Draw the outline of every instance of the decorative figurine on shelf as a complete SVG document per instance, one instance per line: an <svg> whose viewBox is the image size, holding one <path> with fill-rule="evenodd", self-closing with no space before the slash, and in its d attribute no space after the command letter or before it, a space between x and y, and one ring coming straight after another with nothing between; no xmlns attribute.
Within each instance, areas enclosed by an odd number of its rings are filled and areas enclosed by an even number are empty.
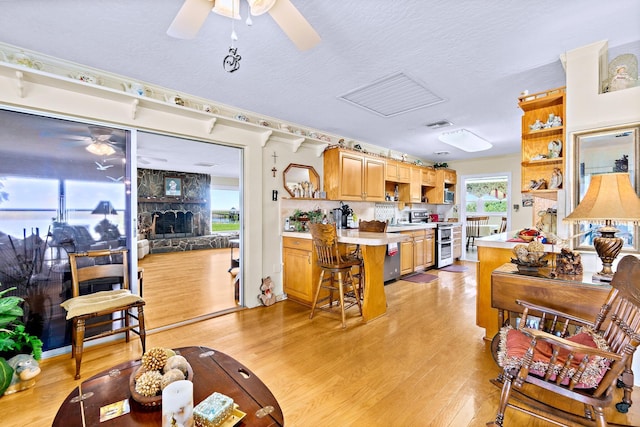
<svg viewBox="0 0 640 427"><path fill-rule="evenodd" d="M544 178L540 178L538 181L534 180L530 180L529 185L529 190L539 190L546 189L547 187L547 182Z"/></svg>
<svg viewBox="0 0 640 427"><path fill-rule="evenodd" d="M549 143L548 147L549 151L549 158L556 158L560 157L562 148L562 142L559 140L553 140Z"/></svg>
<svg viewBox="0 0 640 427"><path fill-rule="evenodd" d="M563 179L562 174L559 168L554 168L551 178L549 186L550 189L557 189L561 188L562 183Z"/></svg>
<svg viewBox="0 0 640 427"><path fill-rule="evenodd" d="M547 129L549 128L562 126L562 119L558 116L557 116L551 112L548 117L547 122L543 124L543 128Z"/></svg>
<svg viewBox="0 0 640 427"><path fill-rule="evenodd" d="M536 120L533 124L529 126L531 131L539 130L543 128L544 124L538 119L536 119Z"/></svg>
<svg viewBox="0 0 640 427"><path fill-rule="evenodd" d="M608 71L606 80L603 85L603 92L610 92L627 89L636 86L638 83L638 60L636 55L629 53L619 55L609 62L608 67Z"/></svg>

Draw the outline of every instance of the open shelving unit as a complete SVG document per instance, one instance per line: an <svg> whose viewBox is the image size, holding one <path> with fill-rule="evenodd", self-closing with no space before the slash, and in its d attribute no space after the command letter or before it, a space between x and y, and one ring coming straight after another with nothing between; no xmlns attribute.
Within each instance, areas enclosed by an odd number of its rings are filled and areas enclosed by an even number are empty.
<svg viewBox="0 0 640 427"><path fill-rule="evenodd" d="M557 192L563 188L563 182L555 188L550 188L554 172L557 168L564 178L565 171L565 153L566 149L565 126L565 86L547 91L519 97L519 107L523 110L522 123L522 155L521 172L522 192L541 198L557 200ZM531 126L538 120L545 124L552 114L562 119L562 126L548 127L532 131ZM550 148L551 141L560 141L562 146L558 156L553 157ZM546 181L547 187L542 189L533 187L532 182L539 182L542 178Z"/></svg>

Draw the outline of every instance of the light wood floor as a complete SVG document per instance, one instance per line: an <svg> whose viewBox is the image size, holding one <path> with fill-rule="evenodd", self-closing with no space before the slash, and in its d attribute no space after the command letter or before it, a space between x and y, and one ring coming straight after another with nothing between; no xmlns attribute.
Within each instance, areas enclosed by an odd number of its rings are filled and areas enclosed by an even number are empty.
<svg viewBox="0 0 640 427"><path fill-rule="evenodd" d="M152 329L186 321L237 307L234 297L233 276L228 271L230 264L230 248L203 250L146 255L138 264L144 269L143 296L146 302L145 315L147 329Z"/></svg>
<svg viewBox="0 0 640 427"><path fill-rule="evenodd" d="M470 268L464 274L430 270L440 280L425 284L398 281L385 287L388 300L388 311L385 316L365 324L351 312L346 330L342 330L336 316L322 312L309 321L309 309L290 301L282 301L272 306L240 311L148 336L148 346L169 346L204 345L226 353L247 366L266 383L281 404L287 426L364 426L482 426L493 418L500 391L488 382L498 374L482 330L475 326L475 263L466 263ZM34 388L0 399L2 426L43 426L50 425L61 402L80 382L73 380L73 363L67 355L42 361L43 372ZM126 344L122 342L92 348L85 352L82 375L87 378L116 364L141 357L139 340ZM512 410L507 410L506 426L537 427L551 425ZM635 404L627 415L612 413L615 421L640 426L640 404ZM178 304L186 310L196 303L182 287L184 292ZM157 281L174 288L176 283ZM640 389L633 391L638 401Z"/></svg>

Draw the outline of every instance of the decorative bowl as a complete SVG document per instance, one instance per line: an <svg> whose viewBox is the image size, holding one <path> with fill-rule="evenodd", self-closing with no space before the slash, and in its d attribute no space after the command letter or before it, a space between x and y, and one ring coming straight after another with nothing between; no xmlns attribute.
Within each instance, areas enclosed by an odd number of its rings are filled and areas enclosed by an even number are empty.
<svg viewBox="0 0 640 427"><path fill-rule="evenodd" d="M150 408L160 408L162 404L162 395L161 393L155 396L145 396L139 393L135 389L135 378L142 367L140 365L130 376L129 383L129 387L132 399L141 405ZM193 372L192 368L189 364L187 367L187 375L186 379L193 382Z"/></svg>
<svg viewBox="0 0 640 427"><path fill-rule="evenodd" d="M512 258L510 262L516 264L518 271L523 272L537 272L539 268L548 266L548 260L539 260L536 262L523 262L517 259Z"/></svg>
<svg viewBox="0 0 640 427"><path fill-rule="evenodd" d="M519 234L518 238L519 237L522 240L526 242L530 242L534 240L536 236L534 236L523 234Z"/></svg>

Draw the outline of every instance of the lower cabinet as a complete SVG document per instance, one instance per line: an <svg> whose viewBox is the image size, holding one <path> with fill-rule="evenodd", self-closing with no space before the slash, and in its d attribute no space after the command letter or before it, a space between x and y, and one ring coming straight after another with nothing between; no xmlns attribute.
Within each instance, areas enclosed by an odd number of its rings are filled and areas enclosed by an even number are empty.
<svg viewBox="0 0 640 427"><path fill-rule="evenodd" d="M455 259L460 259L462 256L462 225L457 225L452 227L453 257Z"/></svg>
<svg viewBox="0 0 640 427"><path fill-rule="evenodd" d="M414 250L413 238L409 240L400 243L400 271L401 275L409 274L413 272L414 256L413 254ZM412 236L412 232L401 232L401 234Z"/></svg>
<svg viewBox="0 0 640 427"><path fill-rule="evenodd" d="M434 229L423 229L414 231L403 231L402 234L410 236L410 240L401 243L401 275L408 274L417 271L421 271L429 268L435 265L435 233Z"/></svg>
<svg viewBox="0 0 640 427"><path fill-rule="evenodd" d="M435 265L435 229L427 229L425 239L425 268L429 268Z"/></svg>
<svg viewBox="0 0 640 427"><path fill-rule="evenodd" d="M320 270L314 257L312 241L309 239L304 239L289 237L283 237L283 285L284 291L289 299L311 306L320 275Z"/></svg>

